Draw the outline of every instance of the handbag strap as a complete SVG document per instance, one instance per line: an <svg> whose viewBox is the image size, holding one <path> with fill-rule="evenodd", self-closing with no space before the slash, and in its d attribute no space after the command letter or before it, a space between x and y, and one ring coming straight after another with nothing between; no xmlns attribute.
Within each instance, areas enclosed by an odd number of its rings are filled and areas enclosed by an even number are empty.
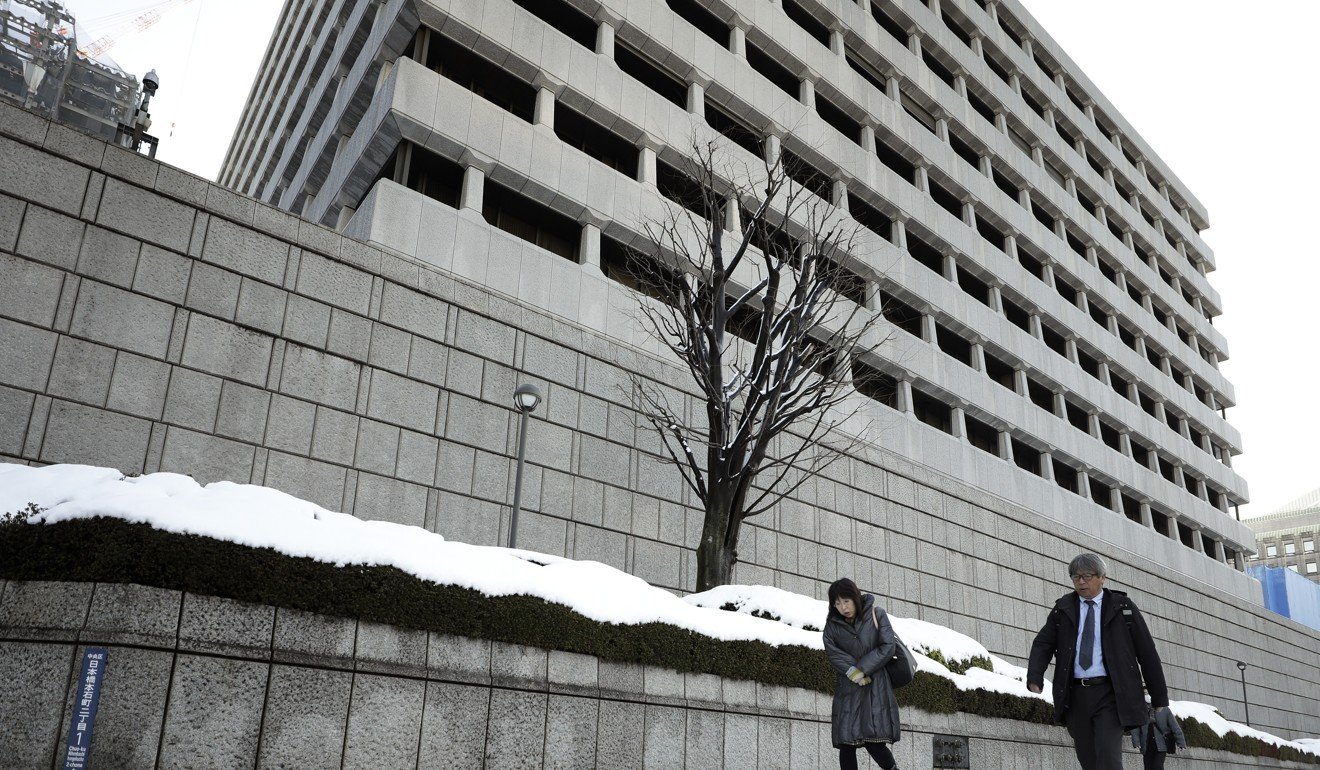
<svg viewBox="0 0 1320 770"><path fill-rule="evenodd" d="M872 615L873 623L878 632L879 628L878 621L876 616L874 605L871 612Z"/></svg>

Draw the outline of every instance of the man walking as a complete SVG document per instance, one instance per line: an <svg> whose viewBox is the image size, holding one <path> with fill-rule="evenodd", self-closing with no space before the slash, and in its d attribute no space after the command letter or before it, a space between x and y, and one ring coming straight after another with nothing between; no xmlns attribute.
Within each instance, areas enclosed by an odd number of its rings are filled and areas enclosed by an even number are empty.
<svg viewBox="0 0 1320 770"><path fill-rule="evenodd" d="M1068 566L1074 590L1057 601L1031 647L1027 678L1028 690L1041 693L1044 674L1053 656L1056 669L1053 684L1055 719L1067 726L1082 770L1122 770L1121 738L1124 731L1146 724L1148 713L1143 691L1143 679L1156 711L1168 707L1168 694L1161 663L1152 638L1140 611L1125 593L1104 588L1108 569L1102 557L1088 552L1075 557Z"/></svg>

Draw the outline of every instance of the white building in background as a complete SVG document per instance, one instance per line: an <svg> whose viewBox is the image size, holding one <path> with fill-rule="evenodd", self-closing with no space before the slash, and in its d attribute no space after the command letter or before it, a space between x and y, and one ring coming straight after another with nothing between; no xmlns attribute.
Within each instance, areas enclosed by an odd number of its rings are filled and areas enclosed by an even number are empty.
<svg viewBox="0 0 1320 770"><path fill-rule="evenodd" d="M1285 567L1303 575L1314 582L1320 583L1320 553L1317 549L1317 543L1320 539L1320 488L1286 504L1272 513L1245 521L1255 534L1257 541L1257 551L1252 558L1252 566Z"/></svg>
<svg viewBox="0 0 1320 770"><path fill-rule="evenodd" d="M942 477L957 479L1077 530L1101 552L1131 552L1258 605L1260 587L1240 573L1256 538L1234 515L1248 488L1231 466L1242 440L1225 416L1235 392L1218 367L1229 351L1214 323L1222 302L1207 278L1216 263L1200 233L1209 225L1205 209L1079 69L1016 1L639 0L288 0L220 174L222 184L418 258L636 347L650 347L627 321L635 296L616 280L623 246L645 247L642 224L673 204L693 142L725 135L731 157L752 164L781 153L809 172L801 180L854 218L862 234L849 267L868 284L865 301L897 328L897 341L854 363L878 382L867 413L886 424L883 447Z"/></svg>

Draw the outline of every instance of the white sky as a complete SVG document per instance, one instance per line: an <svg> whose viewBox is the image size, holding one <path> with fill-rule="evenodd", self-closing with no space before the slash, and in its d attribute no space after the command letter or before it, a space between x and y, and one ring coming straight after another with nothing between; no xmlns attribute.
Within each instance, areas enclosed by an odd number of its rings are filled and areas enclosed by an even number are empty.
<svg viewBox="0 0 1320 770"><path fill-rule="evenodd" d="M1242 432L1246 452L1235 459L1235 469L1248 480L1253 503L1243 508L1243 516L1262 515L1320 485L1320 409L1315 402L1320 378L1320 311L1320 242L1309 228L1320 202L1312 181L1320 177L1320 142L1314 134L1320 113L1313 96L1320 70L1315 34L1320 27L1320 3L1295 0L1258 0L1246 7L1226 0L1021 0L1027 8L1209 210L1212 226L1204 235L1219 265L1210 282L1222 294L1225 313L1215 324L1228 338L1231 359L1222 365L1240 404L1228 412L1229 422ZM278 0L65 0L93 38L114 28L91 23L108 15L153 6L164 9L162 19L145 31L126 31L109 54L137 76L155 67L162 85L153 105L154 133L161 137L160 159L212 179L217 172L282 2Z"/></svg>

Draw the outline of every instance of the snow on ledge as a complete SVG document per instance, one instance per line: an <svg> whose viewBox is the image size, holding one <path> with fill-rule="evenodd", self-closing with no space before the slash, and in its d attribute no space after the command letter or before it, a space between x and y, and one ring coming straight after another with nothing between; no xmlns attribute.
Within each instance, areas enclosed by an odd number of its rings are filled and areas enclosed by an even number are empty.
<svg viewBox="0 0 1320 770"><path fill-rule="evenodd" d="M198 535L337 565L392 566L431 582L474 589L490 596L527 595L564 605L593 620L625 625L662 622L721 640L758 640L769 644L824 649L820 632L826 617L826 602L765 586L728 586L681 598L604 564L527 551L454 542L419 527L357 519L270 488L224 481L203 485L184 475L163 472L128 478L115 469L80 465L29 466L0 463L0 514L20 512L33 502L44 511L32 520L47 523L101 517L115 518L174 533ZM1048 681L1045 694L1035 695L1025 689L1025 670L1000 659L971 637L929 622L891 616L893 627L916 655L918 669L950 679L962 690L981 689L1050 701ZM1320 738L1291 741L1224 719L1212 705L1176 700L1170 706L1179 717L1194 717L1221 736L1230 731L1314 753L1320 750ZM951 663L979 656L990 659L994 671L972 668L960 676L922 653L936 650ZM751 615L759 611L781 619L772 621ZM719 609L727 603L736 606L735 612Z"/></svg>

